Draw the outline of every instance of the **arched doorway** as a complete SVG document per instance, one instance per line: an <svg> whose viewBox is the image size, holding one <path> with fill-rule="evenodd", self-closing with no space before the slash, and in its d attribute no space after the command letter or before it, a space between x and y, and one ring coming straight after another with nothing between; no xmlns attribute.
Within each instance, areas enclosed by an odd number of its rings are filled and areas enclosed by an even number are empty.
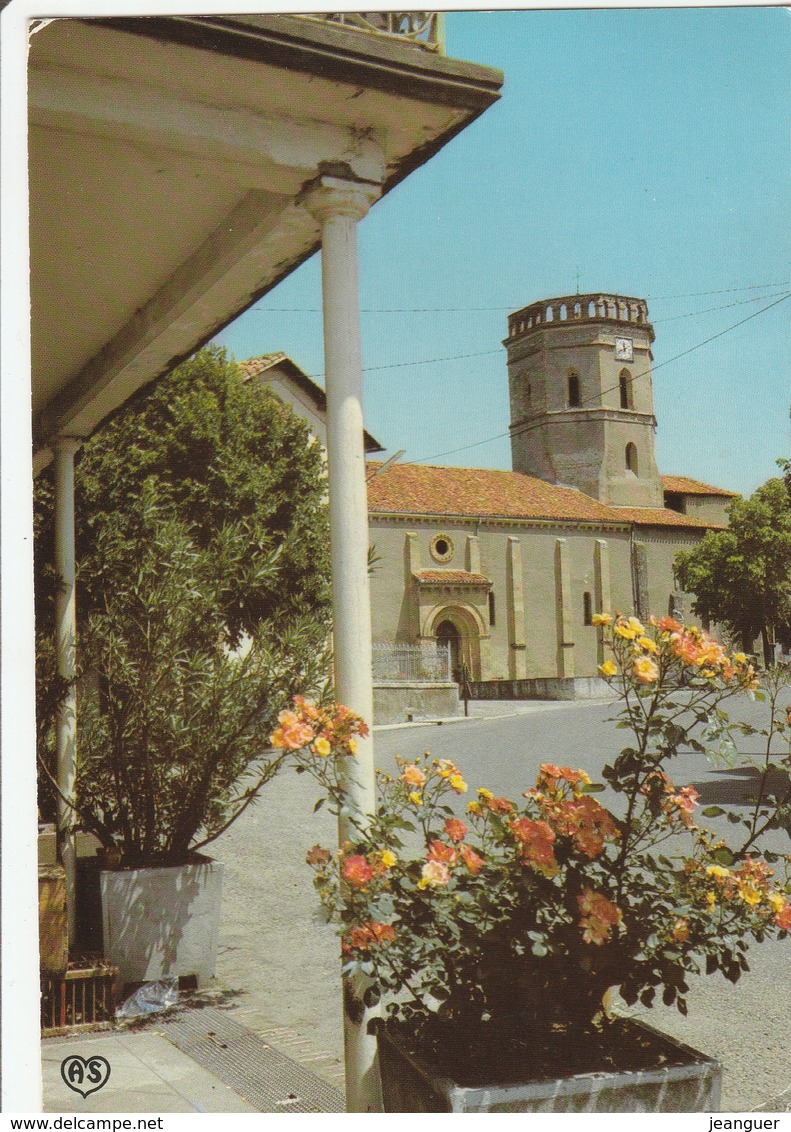
<svg viewBox="0 0 791 1132"><path fill-rule="evenodd" d="M463 655L461 635L455 624L447 618L440 622L436 629L437 644L449 646L452 678L458 682L460 678L461 667L463 662Z"/></svg>
<svg viewBox="0 0 791 1132"><path fill-rule="evenodd" d="M466 666L467 674L470 679L477 680L481 679L481 655L480 644L483 628L480 619L472 609L458 605L447 605L438 609L428 617L424 632L426 636L434 637L439 644L448 644L450 652L452 679L459 683L462 677L462 668Z"/></svg>

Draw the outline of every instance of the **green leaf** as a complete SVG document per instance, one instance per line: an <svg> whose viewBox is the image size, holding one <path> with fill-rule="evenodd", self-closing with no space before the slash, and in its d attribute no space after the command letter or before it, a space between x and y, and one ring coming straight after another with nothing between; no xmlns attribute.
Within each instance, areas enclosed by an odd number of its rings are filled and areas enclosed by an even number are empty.
<svg viewBox="0 0 791 1132"><path fill-rule="evenodd" d="M719 817L727 812L722 808L715 805L704 807L701 811L702 816L709 818Z"/></svg>
<svg viewBox="0 0 791 1132"><path fill-rule="evenodd" d="M732 865L734 861L734 857L731 851L726 847L720 847L714 851L713 856L718 863L724 866L728 866Z"/></svg>

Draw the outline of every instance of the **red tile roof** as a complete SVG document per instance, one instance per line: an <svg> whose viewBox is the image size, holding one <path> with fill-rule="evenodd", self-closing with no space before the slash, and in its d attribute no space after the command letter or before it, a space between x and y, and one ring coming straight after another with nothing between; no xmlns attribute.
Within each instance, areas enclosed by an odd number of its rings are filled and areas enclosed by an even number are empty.
<svg viewBox="0 0 791 1132"><path fill-rule="evenodd" d="M422 583L451 584L486 585L490 585L490 581L485 575L459 570L425 570L417 571L414 576Z"/></svg>
<svg viewBox="0 0 791 1132"><path fill-rule="evenodd" d="M369 510L376 512L455 515L474 515L511 518L536 518L597 521L613 521L612 510L576 489L549 484L535 477L512 471L423 465L394 464L385 473L369 478L368 489ZM368 466L372 471L380 465L372 462Z"/></svg>
<svg viewBox="0 0 791 1132"><path fill-rule="evenodd" d="M708 521L664 508L636 508L613 506L609 509L615 514L622 517L622 521L644 526L669 526L706 529L723 529L727 524Z"/></svg>
<svg viewBox="0 0 791 1132"><path fill-rule="evenodd" d="M738 493L712 486L688 477L682 476L664 475L660 477L664 491L686 494L735 497Z"/></svg>
<svg viewBox="0 0 791 1132"><path fill-rule="evenodd" d="M624 508L605 505L576 489L549 484L537 477L511 471L395 463L380 475L368 475L368 511L379 513L531 519L670 526L702 529L717 525L662 508ZM372 473L382 464L371 461L367 466Z"/></svg>

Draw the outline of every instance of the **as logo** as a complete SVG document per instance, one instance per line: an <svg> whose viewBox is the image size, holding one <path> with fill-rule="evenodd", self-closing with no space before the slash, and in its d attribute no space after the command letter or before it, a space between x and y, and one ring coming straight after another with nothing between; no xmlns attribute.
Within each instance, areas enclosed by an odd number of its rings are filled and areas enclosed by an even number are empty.
<svg viewBox="0 0 791 1132"><path fill-rule="evenodd" d="M91 1056L87 1060L76 1054L65 1058L61 1064L61 1075L66 1085L84 1098L103 1087L109 1078L111 1070L110 1064L104 1057L97 1055Z"/></svg>

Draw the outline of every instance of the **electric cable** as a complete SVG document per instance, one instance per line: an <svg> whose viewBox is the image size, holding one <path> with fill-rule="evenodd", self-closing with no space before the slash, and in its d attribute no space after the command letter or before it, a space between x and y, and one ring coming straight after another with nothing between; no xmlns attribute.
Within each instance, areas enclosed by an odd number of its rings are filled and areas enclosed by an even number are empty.
<svg viewBox="0 0 791 1132"><path fill-rule="evenodd" d="M634 382L642 377L650 375L657 370L697 350L791 298L791 291L764 307L719 332L642 372L630 379ZM470 444L410 461L410 463L421 464L476 447L510 436L517 435L526 429L523 425ZM620 384L600 391L596 396L585 399L575 408L580 407L594 400L598 400L606 394L620 388Z"/></svg>

